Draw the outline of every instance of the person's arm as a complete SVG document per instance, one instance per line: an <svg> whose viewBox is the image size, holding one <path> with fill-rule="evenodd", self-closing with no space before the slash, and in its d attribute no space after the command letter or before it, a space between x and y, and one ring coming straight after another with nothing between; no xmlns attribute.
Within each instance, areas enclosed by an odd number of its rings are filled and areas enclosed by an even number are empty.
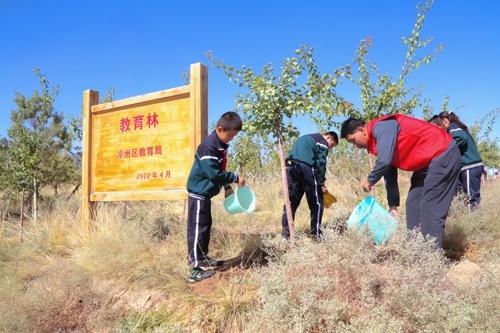
<svg viewBox="0 0 500 333"><path fill-rule="evenodd" d="M397 138L399 130L399 126L396 120L390 119L388 120L380 121L375 126L373 130L373 134L376 140L377 152L377 159L375 164L368 177L368 182L370 186L372 186L379 181L381 177L387 174L392 165L392 161L397 141Z"/></svg>
<svg viewBox="0 0 500 333"><path fill-rule="evenodd" d="M203 170L207 175L210 180L215 183L220 185L224 185L232 183L239 183L239 177L231 172L225 171L221 171L221 161L219 157L218 151L214 149L210 149L202 154L202 156L198 155L200 160L200 164Z"/></svg>
<svg viewBox="0 0 500 333"><path fill-rule="evenodd" d="M457 128L450 131L450 132L462 155L466 152L467 148L467 141L466 132L460 128Z"/></svg>
<svg viewBox="0 0 500 333"><path fill-rule="evenodd" d="M385 184L387 195L387 201L390 209L396 209L400 204L400 196L398 182L398 172L396 167L391 166L387 172L384 176Z"/></svg>
<svg viewBox="0 0 500 333"><path fill-rule="evenodd" d="M325 148L319 145L316 145L315 149L316 149L314 162L313 166L317 171L319 185L320 183L323 187L326 180L326 175L325 177L326 172L327 158L328 152L328 148Z"/></svg>

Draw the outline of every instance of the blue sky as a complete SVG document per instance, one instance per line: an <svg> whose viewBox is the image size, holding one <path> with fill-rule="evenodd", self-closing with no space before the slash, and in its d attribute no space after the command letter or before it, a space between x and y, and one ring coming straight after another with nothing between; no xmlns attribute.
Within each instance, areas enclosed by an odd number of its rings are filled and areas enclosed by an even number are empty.
<svg viewBox="0 0 500 333"><path fill-rule="evenodd" d="M118 99L183 85L182 73L194 62L208 63L204 53L209 50L229 64L236 66L245 65L260 69L268 61L278 67L284 57L291 56L297 47L306 43L313 47L321 70L327 71L352 62L359 41L369 35L375 41L368 57L383 71L397 76L401 67L405 50L399 39L411 32L416 16L416 1L245 1L110 1L0 0L0 136L5 136L14 102L15 91L29 96L39 85L31 69L39 67L52 84L60 85L60 93L56 101L56 110L70 116L80 116L83 89L93 89L103 92L114 87ZM422 36L433 36L435 45L442 42L445 48L435 61L412 74L409 82L412 86L423 85L423 93L437 112L444 97L450 95L450 105L466 123L470 124L500 105L500 1L479 1L437 0L427 18ZM209 65L209 123L213 122L221 113L234 108L234 98L237 88L218 70ZM339 90L349 99L357 100L358 93L347 85ZM312 124L300 120L299 129L304 132L314 130ZM500 124L494 126L494 136L500 137Z"/></svg>

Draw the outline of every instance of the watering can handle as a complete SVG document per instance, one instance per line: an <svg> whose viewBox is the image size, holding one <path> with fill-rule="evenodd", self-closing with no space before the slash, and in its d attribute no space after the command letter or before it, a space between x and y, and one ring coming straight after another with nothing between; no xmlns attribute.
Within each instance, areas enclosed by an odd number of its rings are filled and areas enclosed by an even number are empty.
<svg viewBox="0 0 500 333"><path fill-rule="evenodd" d="M226 198L233 194L234 192L234 190L232 188L229 184L225 185L224 184L225 194L224 192L224 197Z"/></svg>

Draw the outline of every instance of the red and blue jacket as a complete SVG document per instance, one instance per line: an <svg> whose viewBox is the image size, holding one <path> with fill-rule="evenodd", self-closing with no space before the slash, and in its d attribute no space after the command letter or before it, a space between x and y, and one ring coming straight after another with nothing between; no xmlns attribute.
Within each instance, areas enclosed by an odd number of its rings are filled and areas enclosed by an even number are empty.
<svg viewBox="0 0 500 333"><path fill-rule="evenodd" d="M399 114L395 114L378 118L368 122L366 126L368 135L368 152L374 155L378 155L377 135L374 134L374 129L379 122L387 120L393 119L398 123L399 130L397 134L391 161L392 165L400 169L408 171L417 171L427 167L434 158L438 156L446 150L452 141L452 139L450 135L436 126L422 120Z"/></svg>
<svg viewBox="0 0 500 333"><path fill-rule="evenodd" d="M417 171L428 167L432 160L443 153L449 146L452 142L451 136L443 130L427 122L411 117L398 114L384 116L373 120L367 123L366 126L368 137L367 148L368 152L377 156L377 160L373 168L368 177L368 182L373 186L383 175L385 182L389 206L399 206L399 189L397 181L397 169L409 171Z"/></svg>

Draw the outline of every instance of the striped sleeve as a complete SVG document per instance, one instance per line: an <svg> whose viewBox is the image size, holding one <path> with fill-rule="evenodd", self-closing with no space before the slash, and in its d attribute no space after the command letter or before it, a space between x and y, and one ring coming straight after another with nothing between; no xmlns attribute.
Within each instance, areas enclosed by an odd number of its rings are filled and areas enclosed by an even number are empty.
<svg viewBox="0 0 500 333"><path fill-rule="evenodd" d="M234 173L221 170L222 159L216 149L210 149L200 154L200 152L197 153L200 163L201 167L204 172L213 183L220 185L224 185L232 183L237 181L237 177Z"/></svg>

